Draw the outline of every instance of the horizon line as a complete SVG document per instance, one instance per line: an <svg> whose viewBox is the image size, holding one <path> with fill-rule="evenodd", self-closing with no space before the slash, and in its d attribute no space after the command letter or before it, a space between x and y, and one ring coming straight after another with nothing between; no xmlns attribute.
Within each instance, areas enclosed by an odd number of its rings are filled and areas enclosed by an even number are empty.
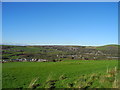
<svg viewBox="0 0 120 90"><path fill-rule="evenodd" d="M84 45L72 44L0 44L1 45L7 45L20 46L100 46L113 45L120 45L120 44L110 44L98 45Z"/></svg>

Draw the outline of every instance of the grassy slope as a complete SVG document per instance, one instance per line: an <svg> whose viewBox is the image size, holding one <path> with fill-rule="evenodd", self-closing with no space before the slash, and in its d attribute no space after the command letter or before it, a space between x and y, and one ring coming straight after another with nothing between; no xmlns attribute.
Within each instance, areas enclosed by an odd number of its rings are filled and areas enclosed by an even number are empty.
<svg viewBox="0 0 120 90"><path fill-rule="evenodd" d="M39 46L17 46L3 45L5 48L5 46L10 47L12 48L3 49L3 51L4 51L7 53L2 55L4 56L2 57L11 59L22 58L27 57L28 54L32 54L34 59L34 57L39 58L40 58L41 53L42 54L51 55L64 54L62 55L67 54L68 54L72 53L73 55L74 51L70 51L70 50L67 52L63 50L69 48L67 47L72 47L76 48L78 47L79 49L80 52L81 50L79 47L80 47L82 46L57 46L57 48L60 47L60 48L61 49L57 50L54 48L50 49L49 47L49 49ZM90 46L92 47L86 46L84 50L89 49L87 48L99 50L104 52L105 53L110 53L108 52L112 53L112 55L116 53L118 49L118 45L107 45L103 46L95 47ZM18 51L20 50L23 50L23 52ZM24 55L18 55L20 54L26 54ZM45 56L41 57L42 58Z"/></svg>
<svg viewBox="0 0 120 90"><path fill-rule="evenodd" d="M108 50L112 49L113 50L117 50L118 48L119 46L120 48L120 45L106 45L104 46L100 46L95 48L98 50Z"/></svg>
<svg viewBox="0 0 120 90"><path fill-rule="evenodd" d="M5 50L4 51L9 53L7 54L3 54L3 57L6 57L11 59L22 58L24 57L16 54L33 54L35 57L36 54L41 54L54 55L55 54L56 55L60 53L65 54L65 52L58 50L57 51L54 49L47 49L42 47L36 46L24 46L26 47L20 46L11 46L13 47ZM18 52L19 50L23 50L25 52ZM43 52L46 50L48 52ZM5 44L4 46L6 46ZM9 45L8 44L8 46L9 46ZM18 51L17 52L17 50L18 50ZM17 55L17 56L16 57L16 55ZM41 55L39 55L39 56L40 56Z"/></svg>
<svg viewBox="0 0 120 90"><path fill-rule="evenodd" d="M3 88L21 88L19 87L27 88L29 86L30 82L36 78L38 78L36 82L37 83L38 83L41 85L37 88L44 87L49 87L51 86L46 83L47 82L51 80L59 80L57 81L56 81L55 86L59 88L67 88L70 86L67 84L72 83L77 81L75 80L80 80L77 78L82 77L83 79L82 75L85 75L85 77L90 76L88 75L98 73L105 74L108 66L109 70L111 68L115 68L113 67L117 66L117 61L111 61L113 60L108 61L102 60L104 61L89 61L67 60L68 61L58 62L24 62L4 63L3 66ZM97 82L90 87L96 87L100 86ZM63 80L59 78L62 76L66 77L67 78ZM112 87L111 84L107 84L106 87ZM78 87L77 83L75 87Z"/></svg>

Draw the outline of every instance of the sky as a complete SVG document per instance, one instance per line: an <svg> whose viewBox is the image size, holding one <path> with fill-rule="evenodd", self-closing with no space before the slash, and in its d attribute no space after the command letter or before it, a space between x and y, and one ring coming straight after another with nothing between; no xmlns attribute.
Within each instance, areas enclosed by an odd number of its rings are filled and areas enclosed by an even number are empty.
<svg viewBox="0 0 120 90"><path fill-rule="evenodd" d="M3 44L10 44L29 45L80 45L93 46L97 46L111 44L118 44L118 3L116 2L4 2L2 6L2 28L3 28L2 32L2 36Z"/></svg>
<svg viewBox="0 0 120 90"><path fill-rule="evenodd" d="M2 42L2 3L0 1L0 45Z"/></svg>
<svg viewBox="0 0 120 90"><path fill-rule="evenodd" d="M2 0L2 2L119 2L119 0Z"/></svg>

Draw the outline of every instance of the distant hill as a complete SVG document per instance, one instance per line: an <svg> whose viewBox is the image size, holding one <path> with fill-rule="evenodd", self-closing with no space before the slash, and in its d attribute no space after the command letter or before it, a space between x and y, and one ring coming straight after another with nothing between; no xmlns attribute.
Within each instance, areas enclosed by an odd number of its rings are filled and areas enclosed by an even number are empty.
<svg viewBox="0 0 120 90"><path fill-rule="evenodd" d="M62 59L67 58L71 59L88 60L94 60L92 59L98 60L107 59L105 60L112 59L116 59L118 56L118 48L120 45L112 45L96 46L74 46L70 45L72 46L65 45L67 46L63 45L50 45L34 46L36 45L30 46L31 45L27 46L23 46L9 45L2 45L2 58L6 60L6 59L8 60L13 59L24 58L31 59L29 58L45 59L49 60L49 61Z"/></svg>
<svg viewBox="0 0 120 90"><path fill-rule="evenodd" d="M118 46L120 45L104 45L106 46L101 46L95 48L98 50L114 50L118 49Z"/></svg>

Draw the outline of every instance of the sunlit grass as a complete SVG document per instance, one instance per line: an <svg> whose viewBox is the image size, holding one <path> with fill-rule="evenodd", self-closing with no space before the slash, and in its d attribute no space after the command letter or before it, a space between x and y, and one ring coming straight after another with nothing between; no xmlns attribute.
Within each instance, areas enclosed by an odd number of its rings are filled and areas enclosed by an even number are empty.
<svg viewBox="0 0 120 90"><path fill-rule="evenodd" d="M4 63L3 66L3 75L2 80L3 78L3 85L2 83L3 88L27 88L29 87L31 82L35 80L33 79L37 80L34 83L36 88L48 88L52 87L61 88L86 88L98 88L110 88L115 87L115 84L113 85L115 79L114 76L110 76L110 71L116 67L117 69L117 64L119 63L115 60L101 60L97 61L91 60L92 61L74 60L64 60L66 61L58 62L18 62ZM35 79L38 78L39 76L39 79ZM108 71L109 68L109 73ZM108 78L110 79L107 79Z"/></svg>

